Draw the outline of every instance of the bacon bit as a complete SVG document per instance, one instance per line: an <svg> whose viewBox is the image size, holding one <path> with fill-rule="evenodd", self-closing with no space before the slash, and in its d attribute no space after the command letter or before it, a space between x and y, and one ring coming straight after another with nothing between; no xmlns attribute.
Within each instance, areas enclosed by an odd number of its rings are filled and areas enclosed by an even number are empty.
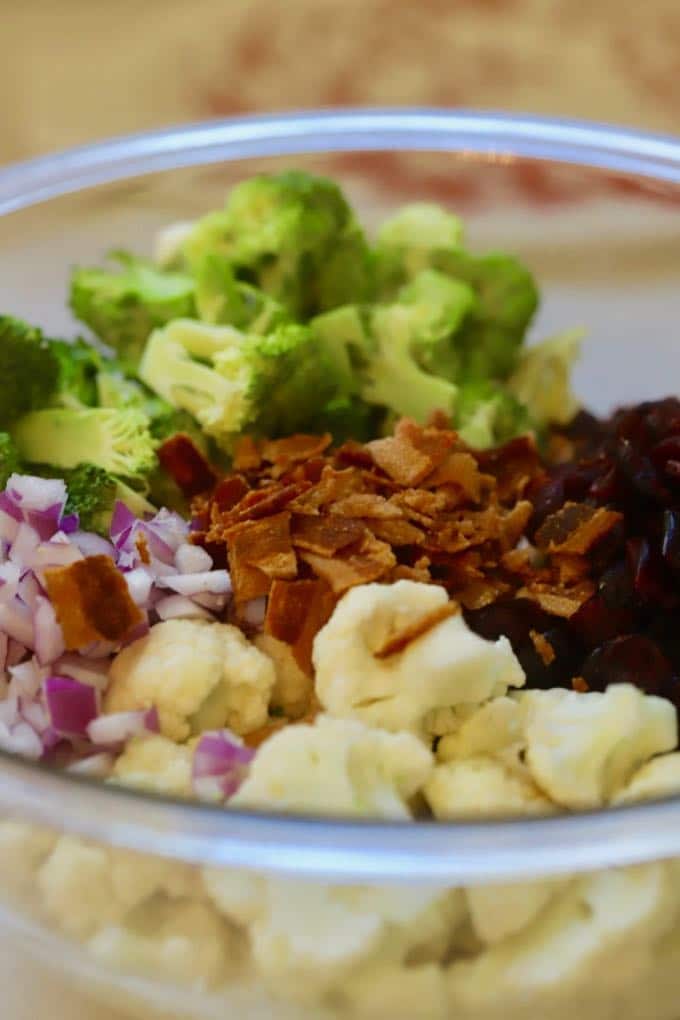
<svg viewBox="0 0 680 1020"><path fill-rule="evenodd" d="M420 489L405 489L390 497L390 501L400 509L406 517L426 526L432 526L435 517L447 507L447 497L442 493L435 493Z"/></svg>
<svg viewBox="0 0 680 1020"><path fill-rule="evenodd" d="M590 564L586 557L573 554L563 553L555 554L550 557L550 565L559 583L563 585L568 585L581 580L587 577L590 571Z"/></svg>
<svg viewBox="0 0 680 1020"><path fill-rule="evenodd" d="M393 569L390 576L390 580L394 581L403 579L423 583L432 583L432 578L429 570L430 562L428 558L424 556L418 559L413 565L399 564Z"/></svg>
<svg viewBox="0 0 680 1020"><path fill-rule="evenodd" d="M350 517L324 516L312 516L294 515L292 527L292 541L294 546L327 557L335 556L338 551L362 539L366 530L363 523Z"/></svg>
<svg viewBox="0 0 680 1020"><path fill-rule="evenodd" d="M233 469L238 472L256 471L260 467L262 460L256 441L250 436L242 436L235 443L233 463Z"/></svg>
<svg viewBox="0 0 680 1020"><path fill-rule="evenodd" d="M355 492L361 492L363 488L363 480L360 472L353 467L338 471L330 466L325 466L319 482L297 497L291 505L292 510L304 513L314 513L319 512L321 508L333 503Z"/></svg>
<svg viewBox="0 0 680 1020"><path fill-rule="evenodd" d="M503 514L501 518L500 536L502 546L507 550L514 548L524 532L533 512L533 506L529 501L521 500L508 512Z"/></svg>
<svg viewBox="0 0 680 1020"><path fill-rule="evenodd" d="M572 678L572 686L573 690L582 693L587 693L591 690L587 682L582 676Z"/></svg>
<svg viewBox="0 0 680 1020"><path fill-rule="evenodd" d="M430 415L427 421L427 428L436 429L443 431L448 430L452 430L453 427L451 418L442 409L435 409Z"/></svg>
<svg viewBox="0 0 680 1020"><path fill-rule="evenodd" d="M174 480L184 494L189 498L212 489L217 480L217 476L204 456L187 434L178 433L165 441L156 451L158 459L162 467Z"/></svg>
<svg viewBox="0 0 680 1020"><path fill-rule="evenodd" d="M249 491L249 487L246 481L242 475L237 474L230 476L222 481L217 485L213 494L213 499L219 512L222 513L232 510L246 495Z"/></svg>
<svg viewBox="0 0 680 1020"><path fill-rule="evenodd" d="M457 451L448 454L446 459L422 484L429 489L441 487L447 485L455 485L461 492L464 497L474 503L479 503L483 489L490 481L493 485L493 478L480 472L477 462L471 454L466 452Z"/></svg>
<svg viewBox="0 0 680 1020"><path fill-rule="evenodd" d="M262 459L275 465L282 470L286 470L293 464L309 460L322 454L330 445L332 441L332 437L328 432L320 436L316 435L296 434L282 439L264 441L261 447L261 453Z"/></svg>
<svg viewBox="0 0 680 1020"><path fill-rule="evenodd" d="M457 438L456 433L450 430L442 430L436 427L419 425L413 419L403 418L395 425L395 437L408 443L431 460L433 470L441 465L446 459L451 448L455 445Z"/></svg>
<svg viewBox="0 0 680 1020"><path fill-rule="evenodd" d="M45 570L45 580L48 594L63 632L65 645L68 650L78 650L100 640L117 642L125 640L144 619L144 615L131 598L125 579L109 556L102 555L88 557L64 567L49 568Z"/></svg>
<svg viewBox="0 0 680 1020"><path fill-rule="evenodd" d="M231 573L235 601L239 604L268 594L271 580L275 578L294 578L297 572L297 561L292 545L290 530L290 514L285 512L262 520L247 522L232 528L227 535L228 560Z"/></svg>
<svg viewBox="0 0 680 1020"><path fill-rule="evenodd" d="M135 544L142 564L147 565L151 564L151 556L149 550L147 535L140 531L137 535L135 540Z"/></svg>
<svg viewBox="0 0 680 1020"><path fill-rule="evenodd" d="M396 547L421 544L426 536L423 531L404 519L384 519L375 518L366 520L366 525L375 537Z"/></svg>
<svg viewBox="0 0 680 1020"><path fill-rule="evenodd" d="M539 454L534 439L528 435L515 438L502 446L491 450L479 451L476 455L481 468L496 479L496 491L498 499L503 502L521 498L534 480L545 477L545 472L541 464Z"/></svg>
<svg viewBox="0 0 680 1020"><path fill-rule="evenodd" d="M337 601L326 583L321 580L277 581L272 584L264 626L265 632L291 646L292 653L299 667L309 676L313 675L312 652L314 638L330 617Z"/></svg>
<svg viewBox="0 0 680 1020"><path fill-rule="evenodd" d="M536 553L534 549L529 547L518 549L513 549L503 554L501 558L501 564L509 573L524 577L531 577L535 576L537 567L535 563Z"/></svg>
<svg viewBox="0 0 680 1020"><path fill-rule="evenodd" d="M449 602L435 609L414 621L410 621L399 630L388 638L372 653L375 658L382 659L403 651L409 645L445 620L460 613L460 606L455 602Z"/></svg>
<svg viewBox="0 0 680 1020"><path fill-rule="evenodd" d="M371 469L374 462L372 457L364 445L353 440L348 440L339 447L335 453L335 460L337 464L367 469Z"/></svg>
<svg viewBox="0 0 680 1020"><path fill-rule="evenodd" d="M339 596L352 587L381 579L396 565L396 558L389 544L376 539L371 535L367 535L356 549L346 550L333 559L327 559L308 552L301 552L300 556L312 569L317 575L329 584L334 594Z"/></svg>
<svg viewBox="0 0 680 1020"><path fill-rule="evenodd" d="M536 533L535 540L538 547L553 552L586 555L603 537L611 532L624 519L622 514L602 507L596 508L584 503L567 502L560 510L548 517Z"/></svg>
<svg viewBox="0 0 680 1020"><path fill-rule="evenodd" d="M469 611L481 609L493 603L498 598L510 590L510 585L499 579L488 578L483 580L474 580L465 587L456 591L456 599Z"/></svg>
<svg viewBox="0 0 680 1020"><path fill-rule="evenodd" d="M364 493L353 493L334 503L330 508L330 514L353 518L374 518L378 519L401 518L402 514L398 507L378 494Z"/></svg>
<svg viewBox="0 0 680 1020"><path fill-rule="evenodd" d="M396 437L388 437L369 442L366 447L370 452L375 463L392 479L399 484L410 487L415 486L422 482L433 469L434 465L431 459L407 442Z"/></svg>
<svg viewBox="0 0 680 1020"><path fill-rule="evenodd" d="M530 637L537 653L546 667L556 660L556 654L552 645L543 634L532 629L530 632Z"/></svg>
<svg viewBox="0 0 680 1020"><path fill-rule="evenodd" d="M546 612L552 615L567 619L574 615L578 610L595 592L595 585L590 581L585 581L571 587L552 586L543 582L535 581L516 592L516 598L527 598L535 602Z"/></svg>

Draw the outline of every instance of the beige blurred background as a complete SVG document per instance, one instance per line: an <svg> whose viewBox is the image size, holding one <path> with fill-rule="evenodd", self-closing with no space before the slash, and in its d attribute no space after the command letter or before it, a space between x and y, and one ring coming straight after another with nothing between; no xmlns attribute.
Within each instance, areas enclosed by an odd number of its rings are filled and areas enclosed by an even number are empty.
<svg viewBox="0 0 680 1020"><path fill-rule="evenodd" d="M500 108L606 120L663 131L680 130L680 0L649 0L645 3L623 4L618 0L275 0L121 0L23 0L19 5L0 0L3 52L0 68L0 163L105 136L194 119L251 111L345 104L431 104Z"/></svg>

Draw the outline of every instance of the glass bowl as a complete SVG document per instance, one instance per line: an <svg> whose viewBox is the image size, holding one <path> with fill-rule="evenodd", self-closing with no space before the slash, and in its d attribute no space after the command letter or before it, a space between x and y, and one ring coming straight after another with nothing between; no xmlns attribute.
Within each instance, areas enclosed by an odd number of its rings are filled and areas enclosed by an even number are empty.
<svg viewBox="0 0 680 1020"><path fill-rule="evenodd" d="M680 979L680 798L617 809L543 819L453 823L353 822L239 813L98 785L1 754L0 892L3 928L37 960L81 984L87 993L139 1016L202 1018L395 1017L563 1020L579 1007L598 1020L621 1013L629 1020L676 1020ZM471 246L513 249L527 261L539 280L544 300L532 337L577 324L589 330L575 385L584 402L595 411L676 391L680 357L675 335L680 321L680 141L584 123L435 110L347 111L233 119L122 138L0 170L0 307L56 331L75 328L64 303L70 265L93 262L117 246L149 251L157 228L217 206L233 182L258 171L296 165L340 179L369 226L400 202L425 198L453 206L466 220Z"/></svg>

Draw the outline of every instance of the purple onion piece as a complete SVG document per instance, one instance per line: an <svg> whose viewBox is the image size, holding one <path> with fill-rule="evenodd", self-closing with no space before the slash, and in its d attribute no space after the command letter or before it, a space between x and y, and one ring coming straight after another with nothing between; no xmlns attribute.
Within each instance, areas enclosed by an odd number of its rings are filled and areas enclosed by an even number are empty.
<svg viewBox="0 0 680 1020"><path fill-rule="evenodd" d="M70 535L74 533L78 530L80 521L78 513L74 512L63 516L60 523L60 528L63 533L67 535Z"/></svg>
<svg viewBox="0 0 680 1020"><path fill-rule="evenodd" d="M65 482L60 479L46 479L28 475L12 474L9 479L6 490L14 501L21 509L23 513L30 511L40 511L52 514L58 512L59 519L66 503L67 495Z"/></svg>
<svg viewBox="0 0 680 1020"><path fill-rule="evenodd" d="M110 529L111 540L117 549L122 548L131 530L137 522L137 519L131 510L122 501L118 500L115 504Z"/></svg>
<svg viewBox="0 0 680 1020"><path fill-rule="evenodd" d="M52 675L45 680L43 688L52 726L59 735L70 737L85 737L89 725L98 715L98 697L95 688L68 677Z"/></svg>
<svg viewBox="0 0 680 1020"><path fill-rule="evenodd" d="M235 793L247 776L250 764L255 756L255 752L243 744L230 730L204 732L195 748L192 766L192 780L199 797L208 795L206 780L213 780L216 787L224 799Z"/></svg>
<svg viewBox="0 0 680 1020"><path fill-rule="evenodd" d="M9 492L5 491L0 492L0 512L5 514L15 521L20 523L23 519L23 515L18 503L14 500Z"/></svg>

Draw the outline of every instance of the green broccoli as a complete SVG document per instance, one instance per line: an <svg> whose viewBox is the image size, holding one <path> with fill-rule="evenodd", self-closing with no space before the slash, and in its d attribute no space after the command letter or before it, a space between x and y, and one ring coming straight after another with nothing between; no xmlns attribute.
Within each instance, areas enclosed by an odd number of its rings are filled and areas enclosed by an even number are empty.
<svg viewBox="0 0 680 1020"><path fill-rule="evenodd" d="M508 381L508 387L518 400L531 409L533 416L543 424L567 425L579 409L579 403L574 394L570 382L571 370L580 353L580 342L585 332L577 328L568 330L522 351L515 373Z"/></svg>
<svg viewBox="0 0 680 1020"><path fill-rule="evenodd" d="M0 321L0 429L5 429L26 413L45 406L58 388L60 373L60 362L41 330L10 316L1 316Z"/></svg>
<svg viewBox="0 0 680 1020"><path fill-rule="evenodd" d="M216 324L228 324L245 331L264 335L290 319L282 304L252 285L236 279L230 261L224 256L217 254L207 254L199 261L195 271L196 289L196 305L199 318L206 322Z"/></svg>
<svg viewBox="0 0 680 1020"><path fill-rule="evenodd" d="M525 406L510 393L503 385L491 380L481 380L463 384L459 391L454 421L461 438L470 446L477 449L483 449L505 442L517 435L529 432L536 433L536 424Z"/></svg>
<svg viewBox="0 0 680 1020"><path fill-rule="evenodd" d="M30 413L14 424L11 433L20 455L26 461L45 463L60 469L74 468L82 462L89 462L113 474L126 478L143 480L156 464L154 445L149 429L147 417L141 412L131 409L86 408L78 409L50 408Z"/></svg>
<svg viewBox="0 0 680 1020"><path fill-rule="evenodd" d="M434 270L422 270L411 282L399 291L397 302L408 307L413 331L412 350L419 364L428 372L453 382L458 381L461 371L461 354L458 348L458 336L462 326L475 313L478 303L475 294L470 286Z"/></svg>
<svg viewBox="0 0 680 1020"><path fill-rule="evenodd" d="M369 298L372 290L371 256L363 234L338 185L330 180L298 171L290 171L274 176L258 176L245 181L232 190L224 210L212 213L197 222L184 242L183 254L190 271L196 273L206 255L216 255L226 259L238 281L253 285L283 304L292 317L304 320L324 310Z"/></svg>
<svg viewBox="0 0 680 1020"><path fill-rule="evenodd" d="M86 406L96 406L98 402L97 385L97 378L103 358L100 352L90 344L80 338L74 341L48 340L50 350L57 359L59 366L59 375L55 392L49 403L65 407L76 408Z"/></svg>
<svg viewBox="0 0 680 1020"><path fill-rule="evenodd" d="M0 491L4 490L7 484L8 479L12 474L21 470L21 463L18 451L10 435L5 432L0 432Z"/></svg>
<svg viewBox="0 0 680 1020"><path fill-rule="evenodd" d="M124 253L116 253L112 256L119 264L118 269L79 268L74 271L71 280L70 305L76 317L86 324L101 340L115 350L126 367L135 368L145 343L152 330L176 318L194 315L194 281L184 273L162 271L150 262Z"/></svg>
<svg viewBox="0 0 680 1020"><path fill-rule="evenodd" d="M374 254L379 291L383 300L394 298L400 287L423 270L433 266L432 256L435 251L458 249L463 242L463 226L459 218L434 203L419 202L405 205L383 223L378 233Z"/></svg>
<svg viewBox="0 0 680 1020"><path fill-rule="evenodd" d="M187 411L196 418L206 433L214 437L220 446L228 451L235 435L245 429L269 435L285 434L304 427L336 394L336 386L323 353L309 328L296 325L282 325L267 336L243 334L228 326L211 326L189 320L178 320L152 333L140 366L140 378L173 406Z"/></svg>
<svg viewBox="0 0 680 1020"><path fill-rule="evenodd" d="M39 477L61 478L65 481L67 489L66 513L77 513L79 517L79 525L82 530L93 531L103 535L108 535L115 504L119 500L123 502L139 517L156 512L155 507L138 492L102 468L90 463L84 462L71 469L58 468L47 464L29 464L30 473Z"/></svg>

